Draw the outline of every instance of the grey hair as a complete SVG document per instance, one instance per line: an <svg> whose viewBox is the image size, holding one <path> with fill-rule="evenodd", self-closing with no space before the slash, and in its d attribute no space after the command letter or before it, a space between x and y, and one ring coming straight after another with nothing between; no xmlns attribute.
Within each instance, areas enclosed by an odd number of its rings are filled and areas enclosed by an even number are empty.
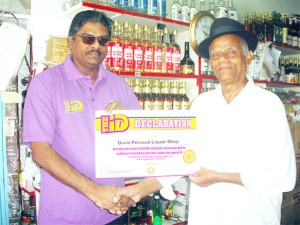
<svg viewBox="0 0 300 225"><path fill-rule="evenodd" d="M108 32L109 38L111 37L112 29L112 24L113 24L112 20L108 17L107 17L105 13L99 11L87 10L86 11L78 12L80 13L76 14L71 23L68 35L69 36L73 37L73 39L74 39L77 32L83 27L85 23L90 22L98 23L106 27Z"/></svg>

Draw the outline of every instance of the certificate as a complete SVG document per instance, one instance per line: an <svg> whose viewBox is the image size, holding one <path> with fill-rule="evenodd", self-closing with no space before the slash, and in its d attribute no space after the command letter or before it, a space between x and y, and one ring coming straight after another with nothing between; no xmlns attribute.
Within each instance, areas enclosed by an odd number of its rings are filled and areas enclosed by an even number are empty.
<svg viewBox="0 0 300 225"><path fill-rule="evenodd" d="M197 129L196 116L192 112L187 110L173 111L153 110L155 111L137 110L118 110L109 115L103 111L95 111L95 166L97 178L138 177L179 176L184 176L193 174L198 168L196 149L197 145L196 140L197 140L196 133Z"/></svg>

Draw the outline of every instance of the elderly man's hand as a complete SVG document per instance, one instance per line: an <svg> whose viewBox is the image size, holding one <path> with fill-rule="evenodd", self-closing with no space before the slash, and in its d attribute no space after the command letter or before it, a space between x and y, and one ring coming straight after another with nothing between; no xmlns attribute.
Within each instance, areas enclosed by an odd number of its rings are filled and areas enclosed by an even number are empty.
<svg viewBox="0 0 300 225"><path fill-rule="evenodd" d="M111 113L115 110L126 110L126 109L121 103L114 101L110 101L106 106L104 110L106 111L104 112Z"/></svg>

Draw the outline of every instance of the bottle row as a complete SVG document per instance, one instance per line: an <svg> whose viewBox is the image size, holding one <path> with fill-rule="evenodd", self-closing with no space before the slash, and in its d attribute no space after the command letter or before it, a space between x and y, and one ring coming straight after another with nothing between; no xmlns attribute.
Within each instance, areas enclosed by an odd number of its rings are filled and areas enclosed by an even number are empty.
<svg viewBox="0 0 300 225"><path fill-rule="evenodd" d="M183 74L195 74L195 65L189 55L189 42L185 42L185 53L183 58L181 61L181 50L179 45L177 44L176 39L177 32L175 29L170 36L167 26L162 31L156 27L151 29L146 24L142 28L139 24L135 24L132 26L127 22L120 24L118 20L114 20L113 31L108 47L108 52L105 60L104 61L104 65L107 69L115 71L155 72L158 73Z"/></svg>
<svg viewBox="0 0 300 225"><path fill-rule="evenodd" d="M285 15L285 14L273 11L272 13L264 12L263 14L255 12L250 13L250 19L247 12L245 15L244 24L245 30L249 30L254 34L261 40L275 42L290 46L297 48L300 48L300 18L298 18L294 15Z"/></svg>
<svg viewBox="0 0 300 225"><path fill-rule="evenodd" d="M138 79L134 79L126 78L126 80L134 92L141 106L145 110L189 110L189 99L186 94L186 82L182 81L181 82L175 81L161 80Z"/></svg>

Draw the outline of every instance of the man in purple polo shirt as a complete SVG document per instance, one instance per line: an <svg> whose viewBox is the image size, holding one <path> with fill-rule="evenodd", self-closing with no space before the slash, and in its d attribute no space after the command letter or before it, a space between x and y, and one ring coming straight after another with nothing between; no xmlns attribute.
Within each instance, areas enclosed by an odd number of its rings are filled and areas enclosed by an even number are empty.
<svg viewBox="0 0 300 225"><path fill-rule="evenodd" d="M63 63L49 69L35 76L31 83L25 100L24 123L24 142L31 146L33 159L42 167L40 210L38 216L38 225L65 225L70 224L87 225L116 224L115 219L119 216L113 214L123 214L127 209L127 205L123 207L118 207L118 203L114 203L113 199L119 187L124 186L124 179L95 179L95 170L94 117L95 110L105 110L109 112L118 109L140 109L140 106L134 94L127 83L120 77L104 69L102 63L107 53L107 45L111 35L112 21L103 13L91 10L77 13L71 24L68 37L68 42L72 52Z"/></svg>

